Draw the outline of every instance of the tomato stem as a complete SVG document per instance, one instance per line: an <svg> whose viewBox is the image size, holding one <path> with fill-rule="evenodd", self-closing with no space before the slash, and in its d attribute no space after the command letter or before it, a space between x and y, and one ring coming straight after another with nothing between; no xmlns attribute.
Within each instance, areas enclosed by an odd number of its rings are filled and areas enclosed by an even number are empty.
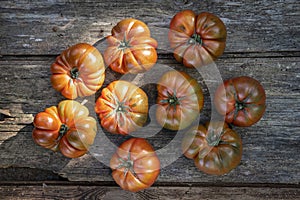
<svg viewBox="0 0 300 200"><path fill-rule="evenodd" d="M129 107L124 104L123 102L119 102L117 107L116 108L116 112L128 112Z"/></svg>
<svg viewBox="0 0 300 200"><path fill-rule="evenodd" d="M60 127L59 132L59 139L65 135L69 129L69 128L66 124L62 124Z"/></svg>
<svg viewBox="0 0 300 200"><path fill-rule="evenodd" d="M239 112L240 111L244 110L244 109L246 106L246 104L240 101L236 101L235 106L234 115L234 119L235 121Z"/></svg>
<svg viewBox="0 0 300 200"><path fill-rule="evenodd" d="M77 67L73 67L70 71L71 78L73 79L77 79L79 76L79 71Z"/></svg>
<svg viewBox="0 0 300 200"><path fill-rule="evenodd" d="M224 132L223 129L221 133L217 133L214 131L209 131L208 136L207 134L206 140L209 146L213 146L211 147L218 146L220 144L221 140L221 136L222 136Z"/></svg>
<svg viewBox="0 0 300 200"><path fill-rule="evenodd" d="M168 98L168 103L171 105L178 105L179 103L179 101L177 97L175 96L171 96L173 97Z"/></svg>
<svg viewBox="0 0 300 200"><path fill-rule="evenodd" d="M230 86L234 88L233 92L235 99L235 107L233 119L235 121L239 112L239 111L243 110L246 106L246 104L242 101L240 101L237 94L237 89L232 85L234 84L230 84ZM244 101L248 101L246 100L250 97L248 96Z"/></svg>
<svg viewBox="0 0 300 200"><path fill-rule="evenodd" d="M238 101L236 101L235 106L236 110L238 111L242 110L246 107L245 103Z"/></svg>
<svg viewBox="0 0 300 200"><path fill-rule="evenodd" d="M201 36L196 33L194 33L188 41L189 44L197 44L197 43L201 45L202 45L202 40Z"/></svg>
<svg viewBox="0 0 300 200"><path fill-rule="evenodd" d="M168 97L169 98L161 100L160 102L163 103L167 103L171 106L175 106L180 104L180 98L177 97L176 92L175 90L172 95L169 91L168 93L167 91Z"/></svg>
<svg viewBox="0 0 300 200"><path fill-rule="evenodd" d="M124 38L122 41L121 40L118 48L122 50L126 49L131 47L129 44L130 41L128 40L127 42L126 37L126 33L124 34Z"/></svg>
<svg viewBox="0 0 300 200"><path fill-rule="evenodd" d="M119 158L120 163L117 168L117 169L124 168L125 168L124 172L124 176L126 176L129 170L134 176L137 176L133 168L134 163L133 162L131 159L131 156L130 151L127 156L127 159Z"/></svg>
<svg viewBox="0 0 300 200"><path fill-rule="evenodd" d="M180 98L177 97L176 92L175 90L172 95L168 90L167 95L168 93L168 97L169 98L160 100L160 103L167 103L168 105L167 109L171 109L169 108L173 106L174 110L176 110L176 106L179 105L180 105L181 96Z"/></svg>

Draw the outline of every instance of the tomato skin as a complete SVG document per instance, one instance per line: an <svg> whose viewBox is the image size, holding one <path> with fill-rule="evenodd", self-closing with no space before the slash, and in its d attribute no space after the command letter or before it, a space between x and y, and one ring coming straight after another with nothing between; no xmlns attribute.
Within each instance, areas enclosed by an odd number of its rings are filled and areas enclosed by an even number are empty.
<svg viewBox="0 0 300 200"><path fill-rule="evenodd" d="M173 70L165 73L161 77L157 84L157 89L158 93L157 102L158 106L156 112L156 118L159 124L163 127L172 130L179 130L183 129L187 127L198 117L200 112L203 107L204 103L204 99L201 87L196 80L191 77L187 74L183 72Z"/></svg>
<svg viewBox="0 0 300 200"><path fill-rule="evenodd" d="M126 81L118 80L111 83L105 88L101 91L101 96L96 100L95 111L99 116L102 126L111 133L118 134L126 135L131 132L135 131L146 123L148 115L148 98L146 94L142 89L131 83Z"/></svg>
<svg viewBox="0 0 300 200"><path fill-rule="evenodd" d="M132 18L128 18L121 21L115 26L112 28L111 35L106 38L107 40L108 46L104 53L104 59L106 64L111 67L111 69L119 73L123 74L130 73L135 74L144 72L148 70L153 67L157 60L157 54L156 50L157 46L157 41L150 36L150 31L146 24L141 21Z"/></svg>
<svg viewBox="0 0 300 200"><path fill-rule="evenodd" d="M116 152L112 157L110 162L110 166L112 170L112 175L117 184L123 189L129 191L136 192L150 187L154 183L158 176L160 172L160 162L153 148L145 139L139 138L131 138L120 145Z"/></svg>
<svg viewBox="0 0 300 200"><path fill-rule="evenodd" d="M64 51L57 57L55 62L51 66L51 70L52 74L51 79L51 83L54 89L60 92L65 97L69 99L75 99L78 97L89 96L96 93L96 92L102 85L104 81L105 75L105 67L101 53L97 49L91 45L84 43L80 43L70 47Z"/></svg>
<svg viewBox="0 0 300 200"><path fill-rule="evenodd" d="M88 116L89 112L87 108L79 103L75 101L71 100L64 100L59 103L58 106L52 106L37 114L34 119L33 123L34 127L32 134L33 140L39 145L45 148L50 149L54 151L59 151L65 156L70 158L74 158L79 157L85 154L93 143L97 132L96 121L93 117Z"/></svg>
<svg viewBox="0 0 300 200"><path fill-rule="evenodd" d="M242 142L240 136L234 130L230 129L226 123L220 122L211 122L204 125L195 126L193 127L185 133L184 138L182 144L183 153L187 158L194 159L194 162L197 168L205 173L215 175L222 175L227 173L238 166L241 160L242 154Z"/></svg>
<svg viewBox="0 0 300 200"><path fill-rule="evenodd" d="M246 76L240 76L242 77L237 77L224 81L224 84L219 86L215 94L214 103L216 108L219 113L225 116L226 122L232 124L236 126L247 127L252 125L259 121L263 115L265 111L266 107L266 95L263 86L256 80L250 77Z"/></svg>
<svg viewBox="0 0 300 200"><path fill-rule="evenodd" d="M211 13L203 12L197 15L191 10L183 10L175 15L172 19L170 23L170 30L168 36L171 48L174 50L174 56L177 61L184 64L187 67L193 67L197 68L211 63L224 53L224 49L225 51L227 33L226 28L224 24L219 17Z"/></svg>

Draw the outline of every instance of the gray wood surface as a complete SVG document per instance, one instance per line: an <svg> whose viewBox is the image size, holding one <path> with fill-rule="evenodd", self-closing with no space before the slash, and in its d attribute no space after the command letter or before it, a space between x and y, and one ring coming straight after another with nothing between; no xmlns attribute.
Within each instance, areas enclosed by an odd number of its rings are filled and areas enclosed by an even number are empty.
<svg viewBox="0 0 300 200"><path fill-rule="evenodd" d="M75 0L33 1L4 1L0 5L0 160L0 198L9 199L64 199L68 197L72 199L87 198L114 199L194 199L198 197L204 199L299 199L300 165L300 11L300 2L296 0L226 1L166 0L98 1L92 0L83 2ZM142 20L150 27L152 35L159 43L159 56L157 68L162 65L186 72L198 80L204 91L205 105L200 117L201 123L211 118L211 107L209 86L214 81L204 78L210 74L202 74L194 69L186 69L175 61L169 50L166 36L171 18L181 9L191 9L197 12L208 11L217 15L224 21L228 32L227 45L224 53L216 62L217 69L224 80L233 77L247 75L259 80L267 92L267 109L262 119L252 127L242 128L233 127L241 135L243 143L243 155L241 163L236 169L224 176L213 176L204 174L196 169L192 161L180 156L170 165L163 168L155 186L143 192L135 194L120 190L113 181L109 167L104 164L108 162L110 143L101 143L103 135L98 134L97 141L89 154L77 159L67 159L60 154L52 152L36 145L31 138L33 116L51 105L55 105L64 98L50 86L50 66L61 51L74 44L84 42L95 44L102 52L103 46L98 41L108 35L112 27L120 20L131 17ZM152 124L143 133L158 152L175 139L176 132L159 129ZM154 84L142 85L150 79L145 75L138 75L137 80L149 97L150 106L155 104L156 93ZM128 138L105 133L105 137L117 146ZM106 73L105 87L111 81L122 77L108 69ZM90 96L87 104L93 116L93 104L97 96ZM162 158L164 163L173 156L174 152L168 151Z"/></svg>
<svg viewBox="0 0 300 200"><path fill-rule="evenodd" d="M38 199L92 199L115 200L133 200L166 199L181 199L185 200L206 199L211 199L226 200L230 199L235 200L245 199L250 200L259 200L263 199L274 200L282 200L284 199L295 200L299 199L300 192L300 188L281 187L283 188L271 187L238 187L208 187L204 186L198 187L152 187L143 191L135 193L131 193L123 190L117 187L89 186L74 186L66 185L63 187L59 185L51 185L44 183L39 183L41 184L31 186L21 185L13 187L9 186L0 186L0 194L2 198L7 199L19 200L20 199Z"/></svg>
<svg viewBox="0 0 300 200"><path fill-rule="evenodd" d="M242 162L234 171L227 175L219 177L206 175L198 171L191 160L181 157L171 165L163 169L158 181L167 182L216 182L273 183L299 183L300 177L299 134L300 130L299 123L299 113L300 109L299 98L299 61L300 57L248 58L229 57L216 61L218 68L224 80L233 76L248 75L260 81L266 90L267 98L267 110L261 121L251 127L245 128L233 128L242 135L244 148ZM3 109L8 111L11 115L6 117L0 122L1 136L0 167L23 167L44 169L55 172L71 181L111 181L110 170L104 163L108 160L98 161L92 153L80 158L70 160L57 153L46 150L34 144L31 138L33 116L48 106L55 105L63 99L60 94L51 88L49 67L56 57L31 57L29 61L22 57L1 58L0 64L2 71L0 78L7 80L2 84L1 91L0 104ZM198 79L203 88L205 96L205 106L201 116L201 123L209 119L211 109L209 92L204 81L197 71L193 69L186 69L174 61L170 55L159 59L159 63L170 66L176 69L185 71ZM157 149L162 148L170 142L176 133L162 129L147 140ZM120 136L115 136L111 134L105 134L116 146L127 138ZM153 105L155 94L154 87L145 87L144 89ZM105 85L116 78L114 73L108 70ZM96 97L91 97L88 105L92 115L93 112L93 101ZM105 143L104 147L94 147L105 155Z"/></svg>
<svg viewBox="0 0 300 200"><path fill-rule="evenodd" d="M149 0L115 1L107 0L97 1L93 0L84 2L75 0L61 1L46 1L41 2L20 0L10 1L1 1L0 10L1 25L0 34L0 40L1 46L0 55L15 55L58 54L68 46L81 42L87 42L93 44L101 38L109 34L112 27L119 21L125 18L137 18L147 23L150 27L154 38L160 38L162 34L156 27L168 29L171 18L179 11L183 9L191 9L198 13L207 11L217 14L224 22L228 31L228 36L226 52L257 52L280 51L299 51L300 40L299 36L300 34L299 27L300 23L299 10L300 5L299 1L291 0L266 0L232 1L206 0L202 1L194 0ZM159 45L164 46L166 41Z"/></svg>

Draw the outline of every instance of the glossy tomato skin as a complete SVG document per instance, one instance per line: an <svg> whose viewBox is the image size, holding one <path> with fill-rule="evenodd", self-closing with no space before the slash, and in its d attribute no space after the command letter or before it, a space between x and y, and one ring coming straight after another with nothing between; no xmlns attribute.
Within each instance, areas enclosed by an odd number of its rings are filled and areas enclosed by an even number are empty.
<svg viewBox="0 0 300 200"><path fill-rule="evenodd" d="M185 10L176 14L172 19L170 23L169 40L171 48L174 50L174 56L177 61L184 64L187 67L200 67L211 63L224 53L224 49L225 51L227 33L226 28L223 22L216 15L207 12L203 12L197 15L191 10Z"/></svg>
<svg viewBox="0 0 300 200"><path fill-rule="evenodd" d="M51 73L52 71L51 81L53 88L61 93L65 97L69 99L75 99L78 97L89 96L95 93L102 85L104 81L105 75L105 67L101 53L97 49L91 45L84 43L79 43L69 48L62 52L60 56L57 57L55 62L51 66Z"/></svg>
<svg viewBox="0 0 300 200"><path fill-rule="evenodd" d="M108 46L104 53L104 59L106 64L111 67L111 69L117 72L122 74L131 73L135 74L144 72L148 70L153 67L157 60L157 54L156 50L157 46L157 42L155 39L151 38L150 31L146 24L141 21L135 19L129 18L121 21L111 30L111 35L107 37Z"/></svg>
<svg viewBox="0 0 300 200"><path fill-rule="evenodd" d="M131 138L120 145L116 152L112 157L110 162L110 166L112 170L112 175L117 184L123 189L129 191L136 192L150 187L154 183L158 176L160 172L160 162L153 148L145 139L139 138Z"/></svg>
<svg viewBox="0 0 300 200"><path fill-rule="evenodd" d="M226 122L237 126L245 127L250 126L254 124L260 120L264 113L266 108L266 95L263 86L256 80L250 77L246 76L240 76L242 77L237 77L224 81L224 84L219 86L215 94L214 103L216 108L219 113L225 116Z"/></svg>
<svg viewBox="0 0 300 200"><path fill-rule="evenodd" d="M93 143L97 132L96 121L94 118L89 116L89 112L87 108L79 103L75 101L71 100L64 100L59 103L58 106L53 106L45 109L45 111L39 113L35 116L33 124L34 124L34 127L32 135L34 141L39 145L54 151L59 151L65 156L70 158L74 158L79 157L85 154Z"/></svg>
<svg viewBox="0 0 300 200"><path fill-rule="evenodd" d="M187 127L198 117L200 112L203 107L204 99L201 87L196 80L191 77L187 74L183 72L173 70L165 73L161 77L157 84L157 89L158 93L157 102L156 118L159 124L163 127L167 129L174 130L179 130L183 129Z"/></svg>
<svg viewBox="0 0 300 200"><path fill-rule="evenodd" d="M101 96L96 100L95 111L99 116L102 126L111 133L118 134L126 135L131 132L135 131L146 123L148 114L148 98L146 94L142 89L131 83L126 81L118 80L111 83L105 88L101 91Z"/></svg>
<svg viewBox="0 0 300 200"><path fill-rule="evenodd" d="M205 123L207 124L193 127L185 133L184 138L182 144L183 153L187 158L194 159L194 162L197 168L205 173L215 175L222 175L227 173L238 166L241 160L242 156L242 142L240 136L234 130L230 129L226 123L220 122Z"/></svg>

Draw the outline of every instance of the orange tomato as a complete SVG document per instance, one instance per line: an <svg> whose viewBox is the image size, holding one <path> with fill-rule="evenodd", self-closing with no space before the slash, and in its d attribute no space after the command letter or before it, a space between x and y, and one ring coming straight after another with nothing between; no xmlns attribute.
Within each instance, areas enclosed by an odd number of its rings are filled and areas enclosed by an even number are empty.
<svg viewBox="0 0 300 200"><path fill-rule="evenodd" d="M112 175L117 184L123 189L135 192L145 189L149 187L154 183L158 176L160 172L160 162L153 148L145 139L137 138L131 138L120 145L116 152L112 157L110 162L110 166L112 170Z"/></svg>
<svg viewBox="0 0 300 200"><path fill-rule="evenodd" d="M105 67L102 56L98 50L94 47L88 44L81 43L70 47L61 53L61 55L57 57L55 62L51 66L51 73L52 71L51 81L53 88L61 93L65 97L69 99L75 99L79 96L80 97L85 96L89 96L95 93L102 85L104 81L105 75Z"/></svg>
<svg viewBox="0 0 300 200"><path fill-rule="evenodd" d="M135 19L129 18L121 21L112 29L111 33L112 35L107 37L108 46L104 53L104 59L107 65L111 67L111 69L119 73L125 74L128 73L132 73L134 74L144 72L150 69L156 63L157 59L157 51L156 53L157 44L156 40L150 37L150 31L146 24L141 21Z"/></svg>
<svg viewBox="0 0 300 200"><path fill-rule="evenodd" d="M127 134L136 130L144 125L147 119L148 111L148 98L145 92L141 89L135 85L129 82L121 80L119 80L111 83L105 88L101 91L101 96L97 99L95 107L95 112L98 114L101 121L101 125L107 130L112 133L127 135Z"/></svg>

